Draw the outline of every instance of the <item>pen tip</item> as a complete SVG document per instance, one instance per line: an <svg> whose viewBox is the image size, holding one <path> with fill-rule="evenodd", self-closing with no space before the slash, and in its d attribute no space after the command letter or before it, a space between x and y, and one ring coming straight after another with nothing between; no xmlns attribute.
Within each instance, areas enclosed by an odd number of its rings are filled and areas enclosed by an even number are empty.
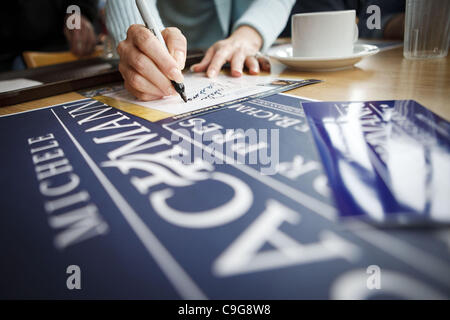
<svg viewBox="0 0 450 320"><path fill-rule="evenodd" d="M188 101L186 96L183 92L183 94L181 94L181 96L185 103L187 103L187 101Z"/></svg>

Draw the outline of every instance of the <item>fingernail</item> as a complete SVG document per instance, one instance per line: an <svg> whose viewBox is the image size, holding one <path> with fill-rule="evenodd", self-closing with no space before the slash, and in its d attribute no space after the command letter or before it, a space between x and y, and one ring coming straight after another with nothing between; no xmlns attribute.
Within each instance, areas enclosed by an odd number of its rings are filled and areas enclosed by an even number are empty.
<svg viewBox="0 0 450 320"><path fill-rule="evenodd" d="M234 70L232 71L233 75L233 76L238 77L239 77L243 74L238 70Z"/></svg>
<svg viewBox="0 0 450 320"><path fill-rule="evenodd" d="M183 51L176 50L174 56L175 54L175 60L176 60L178 64L180 69L184 69L185 63L185 55Z"/></svg>
<svg viewBox="0 0 450 320"><path fill-rule="evenodd" d="M214 70L210 70L208 73L208 77L211 78L215 77L216 75L216 71Z"/></svg>
<svg viewBox="0 0 450 320"><path fill-rule="evenodd" d="M183 82L184 78L181 72L178 68L174 68L170 70L169 75L170 79L174 80L174 81L179 83Z"/></svg>
<svg viewBox="0 0 450 320"><path fill-rule="evenodd" d="M196 65L192 65L190 68L190 72L195 72L195 69Z"/></svg>

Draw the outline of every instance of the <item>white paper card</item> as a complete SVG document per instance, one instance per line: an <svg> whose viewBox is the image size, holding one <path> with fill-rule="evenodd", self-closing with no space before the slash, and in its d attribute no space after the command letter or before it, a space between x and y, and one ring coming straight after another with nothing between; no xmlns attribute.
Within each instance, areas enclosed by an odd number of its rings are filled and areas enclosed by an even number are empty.
<svg viewBox="0 0 450 320"><path fill-rule="evenodd" d="M35 86L40 85L43 83L38 81L22 78L18 78L16 79L8 80L4 80L0 81L0 93L26 88Z"/></svg>
<svg viewBox="0 0 450 320"><path fill-rule="evenodd" d="M189 73L185 75L184 82L186 89L186 94L189 100L186 104L179 96L171 96L158 100L147 102L140 101L133 96L125 89L104 95L120 100L157 110L176 115L206 107L234 100L240 98L267 91L275 88L269 84L275 79L270 76L250 76L244 75L238 78L234 78L226 75L220 75L213 79L208 78L203 74L197 74Z"/></svg>

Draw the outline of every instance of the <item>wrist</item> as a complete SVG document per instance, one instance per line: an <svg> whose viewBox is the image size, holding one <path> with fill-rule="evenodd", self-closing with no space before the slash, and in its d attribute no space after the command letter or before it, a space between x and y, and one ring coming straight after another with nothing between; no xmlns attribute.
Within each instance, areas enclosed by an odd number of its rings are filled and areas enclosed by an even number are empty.
<svg viewBox="0 0 450 320"><path fill-rule="evenodd" d="M230 37L230 38L244 40L253 47L257 50L260 50L263 44L263 40L262 37L258 31L251 27L246 25L242 25L236 29Z"/></svg>

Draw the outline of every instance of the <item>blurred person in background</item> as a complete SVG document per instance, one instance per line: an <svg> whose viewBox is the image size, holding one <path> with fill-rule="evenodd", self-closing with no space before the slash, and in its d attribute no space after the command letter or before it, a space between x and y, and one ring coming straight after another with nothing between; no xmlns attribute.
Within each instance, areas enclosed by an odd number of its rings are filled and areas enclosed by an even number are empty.
<svg viewBox="0 0 450 320"><path fill-rule="evenodd" d="M125 88L138 98L145 101L158 99L164 96L175 94L170 81L183 82L183 76L181 71L184 67L187 49L208 49L202 61L191 68L196 72L205 72L208 77L216 77L224 64L230 62L232 77L240 77L246 65L250 74L257 75L261 69L267 70L271 67L269 63L257 58L258 53L270 47L284 27L295 0L166 0L162 1L148 0L150 9L162 31L169 53L165 51L162 45L149 30L145 28L134 0L108 0L106 7L107 24L110 35L114 37L120 57L119 69L125 81Z"/></svg>
<svg viewBox="0 0 450 320"><path fill-rule="evenodd" d="M0 72L26 68L21 55L23 51L59 51L70 50L75 56L84 56L89 55L94 51L97 40L93 25L97 16L97 0L16 0L12 1L3 1L0 13L0 40L2 44L0 51ZM80 29L69 30L65 23L68 16L67 9L70 5L77 5L81 10Z"/></svg>

